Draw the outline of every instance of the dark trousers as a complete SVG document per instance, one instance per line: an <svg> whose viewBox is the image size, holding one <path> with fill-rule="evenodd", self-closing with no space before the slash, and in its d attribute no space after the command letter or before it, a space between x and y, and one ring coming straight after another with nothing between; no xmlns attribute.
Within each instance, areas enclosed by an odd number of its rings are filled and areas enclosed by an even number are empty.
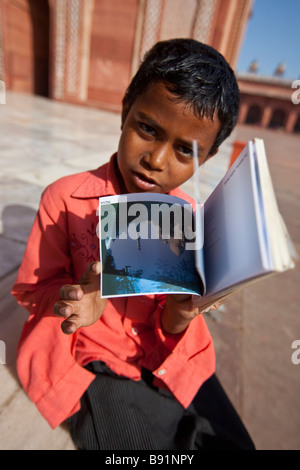
<svg viewBox="0 0 300 470"><path fill-rule="evenodd" d="M81 399L81 409L68 420L69 429L74 442L78 449L85 450L199 450L203 449L228 450L256 450L248 433L221 386L215 375L206 381L200 389L189 408L185 410L170 393L152 386L152 373L144 369L141 381L137 382L115 375L103 362L92 362L86 367L97 376Z"/></svg>

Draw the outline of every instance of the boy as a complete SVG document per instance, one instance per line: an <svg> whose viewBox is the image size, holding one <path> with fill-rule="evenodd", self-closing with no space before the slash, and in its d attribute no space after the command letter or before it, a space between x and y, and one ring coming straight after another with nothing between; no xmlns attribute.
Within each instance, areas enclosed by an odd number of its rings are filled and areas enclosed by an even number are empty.
<svg viewBox="0 0 300 470"><path fill-rule="evenodd" d="M221 388L215 376L215 357L211 338L199 308L195 308L189 295L136 296L127 298L101 299L99 289L99 251L96 233L98 196L139 192L168 193L192 201L177 188L193 175L193 140L197 140L199 165L215 154L221 142L230 134L236 122L239 100L239 93L234 74L222 56L213 49L190 39L175 39L158 43L146 56L124 97L122 115L122 131L117 152L106 165L96 170L60 179L45 190L13 292L19 302L31 312L20 339L18 357L18 373L24 388L53 428L67 419L73 439L79 449L147 450L216 449L254 448L252 442ZM60 329L57 317L63 317Z"/></svg>

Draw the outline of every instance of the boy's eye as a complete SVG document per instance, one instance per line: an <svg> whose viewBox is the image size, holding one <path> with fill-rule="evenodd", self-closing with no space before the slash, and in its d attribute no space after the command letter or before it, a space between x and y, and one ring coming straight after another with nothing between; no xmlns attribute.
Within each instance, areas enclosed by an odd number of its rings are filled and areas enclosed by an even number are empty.
<svg viewBox="0 0 300 470"><path fill-rule="evenodd" d="M152 136L156 135L156 130L151 126L146 123L142 122L139 124L140 129L145 133Z"/></svg>
<svg viewBox="0 0 300 470"><path fill-rule="evenodd" d="M186 147L188 146L181 145L180 144L177 148L179 152L186 156L193 156L193 152L192 148Z"/></svg>

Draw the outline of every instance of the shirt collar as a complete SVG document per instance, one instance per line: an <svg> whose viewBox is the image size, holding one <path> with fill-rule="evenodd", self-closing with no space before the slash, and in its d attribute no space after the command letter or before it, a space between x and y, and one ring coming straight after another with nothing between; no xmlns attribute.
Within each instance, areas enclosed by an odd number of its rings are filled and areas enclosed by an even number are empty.
<svg viewBox="0 0 300 470"><path fill-rule="evenodd" d="M120 194L120 186L117 175L116 170L116 154L113 154L109 162L95 170L90 171L87 176L81 184L71 193L71 197L78 198L96 198L102 196Z"/></svg>

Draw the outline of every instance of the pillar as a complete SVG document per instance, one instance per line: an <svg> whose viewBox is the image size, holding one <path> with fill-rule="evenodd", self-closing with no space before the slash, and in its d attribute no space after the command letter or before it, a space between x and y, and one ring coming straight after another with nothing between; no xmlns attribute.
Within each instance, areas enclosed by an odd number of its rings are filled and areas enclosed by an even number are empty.
<svg viewBox="0 0 300 470"><path fill-rule="evenodd" d="M59 100L79 102L86 102L87 94L89 59L92 15L94 0L49 0L51 20L50 42L51 50L50 49L52 75L50 78L50 94L52 98Z"/></svg>
<svg viewBox="0 0 300 470"><path fill-rule="evenodd" d="M264 109L261 121L261 125L263 128L267 128L270 122L273 110L271 106L268 103Z"/></svg>
<svg viewBox="0 0 300 470"><path fill-rule="evenodd" d="M286 123L285 128L286 132L291 133L293 132L294 128L295 125L298 118L300 109L299 110L293 109L289 114ZM297 106L296 104L295 106Z"/></svg>

